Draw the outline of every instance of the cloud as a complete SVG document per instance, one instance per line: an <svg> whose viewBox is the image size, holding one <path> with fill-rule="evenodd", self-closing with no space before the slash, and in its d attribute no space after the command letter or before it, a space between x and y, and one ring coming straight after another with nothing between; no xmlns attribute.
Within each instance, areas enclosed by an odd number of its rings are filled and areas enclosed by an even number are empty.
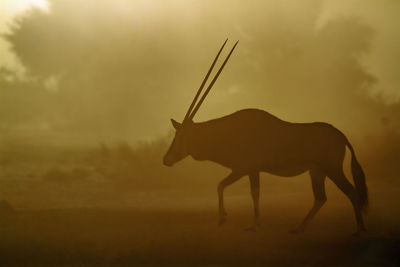
<svg viewBox="0 0 400 267"><path fill-rule="evenodd" d="M17 79L21 80L27 77L27 71L24 65L21 61L17 54L13 51L12 46L5 37L4 39L3 36L12 33L14 27L17 27L16 18L21 17L25 15L33 9L39 10L42 12L49 12L49 8L47 0L2 0L2 7L0 10L0 69L7 70L7 79L12 80Z"/></svg>
<svg viewBox="0 0 400 267"><path fill-rule="evenodd" d="M325 1L319 19L319 24L321 25L334 18L340 16L351 16L360 18L366 23L373 26L376 33L371 47L371 51L361 59L366 68L379 80L379 83L372 87L369 92L372 97L378 101L383 101L388 104L400 103L400 71L397 65L400 58L400 39L398 36L398 31L400 24L398 17L400 13L400 2L393 0L375 1L377 0L363 0L341 1L331 0Z"/></svg>
<svg viewBox="0 0 400 267"><path fill-rule="evenodd" d="M44 80L44 87L48 90L53 92L57 92L59 89L59 82L61 78L61 75L53 75Z"/></svg>
<svg viewBox="0 0 400 267"><path fill-rule="evenodd" d="M371 98L371 92L386 90L381 87L387 83L393 89L399 81L393 79L387 80L382 73L395 73L391 61L366 60L377 53L375 42L385 24L350 13L327 12L333 8L316 1L305 2L279 1L229 1L230 12L226 12L227 1L181 2L147 1L56 1L52 2L51 13L33 12L20 20L8 38L13 50L36 80L13 85L3 81L3 87L18 87L18 91L2 93L13 96L18 106L6 105L9 120L24 111L26 124L31 120L30 113L37 114L54 132L92 137L92 141L119 139L135 140L158 136L169 130L169 117L181 119L221 43L228 36L232 40L240 39L240 43L195 119L204 120L227 114L241 108L256 107L267 110L281 118L292 121L328 121L349 132L361 135L380 127L382 116L387 116L386 102ZM25 103L27 95L32 96L29 104ZM370 68L367 61L375 67Z"/></svg>

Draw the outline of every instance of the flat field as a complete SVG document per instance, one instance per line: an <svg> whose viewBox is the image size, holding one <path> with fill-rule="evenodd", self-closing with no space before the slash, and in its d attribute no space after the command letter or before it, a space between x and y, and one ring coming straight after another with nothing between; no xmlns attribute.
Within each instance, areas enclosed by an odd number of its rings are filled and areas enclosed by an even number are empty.
<svg viewBox="0 0 400 267"><path fill-rule="evenodd" d="M234 205L239 200L227 197L226 201L229 214L228 221L221 227L217 226L218 216L215 208L208 207L202 208L195 204L190 210L190 203L186 203L185 208L145 208L103 209L99 208L81 209L26 210L2 214L0 218L0 266L45 266L130 266L134 265L223 266L231 265L252 266L334 265L355 266L395 266L400 264L400 222L398 213L389 213L390 209L376 204L366 217L368 232L359 237L352 236L355 226L352 210L348 201L344 197L327 203L304 234L290 235L287 230L295 227L301 220L310 206L305 204L298 205L295 201L282 202L276 201L263 201L261 228L256 233L243 230L252 223L251 203L248 199L245 205Z"/></svg>

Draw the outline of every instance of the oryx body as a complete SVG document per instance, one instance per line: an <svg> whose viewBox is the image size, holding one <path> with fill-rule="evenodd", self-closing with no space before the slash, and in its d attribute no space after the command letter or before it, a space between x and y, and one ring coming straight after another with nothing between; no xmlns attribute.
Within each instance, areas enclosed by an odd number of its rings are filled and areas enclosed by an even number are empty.
<svg viewBox="0 0 400 267"><path fill-rule="evenodd" d="M319 122L311 123L293 123L282 120L264 111L256 109L247 109L236 112L227 116L205 122L195 123L192 119L232 52L232 50L196 107L192 110L205 82L204 80L182 124L172 120L176 132L175 137L164 159L164 164L169 166L189 155L198 160L209 160L220 164L232 170L229 176L222 180L218 187L220 223L224 222L226 217L223 200L223 189L247 174L250 179L251 190L254 203L255 219L255 228L258 224L259 212L259 173L264 172L287 177L298 175L307 171L310 172L315 199L314 206L296 231L303 231L307 224L322 206L326 200L325 188L324 183L327 176L348 196L353 205L359 231L364 229L361 211L366 207L368 200L364 174L356 158L352 147L344 134L329 124ZM348 146L352 154L352 171L355 183L355 188L346 178L342 169L346 146ZM207 79L223 47L222 47L205 79Z"/></svg>

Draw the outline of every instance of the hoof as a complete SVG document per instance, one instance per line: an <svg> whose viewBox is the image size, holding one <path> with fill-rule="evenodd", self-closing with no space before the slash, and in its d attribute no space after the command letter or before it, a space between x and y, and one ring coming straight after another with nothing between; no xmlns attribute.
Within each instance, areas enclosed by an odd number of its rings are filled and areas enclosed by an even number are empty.
<svg viewBox="0 0 400 267"><path fill-rule="evenodd" d="M218 226L219 227L226 223L226 219L227 221L226 217L222 217L219 219Z"/></svg>
<svg viewBox="0 0 400 267"><path fill-rule="evenodd" d="M351 235L354 237L360 237L361 235L362 234L358 231L354 233Z"/></svg>
<svg viewBox="0 0 400 267"><path fill-rule="evenodd" d="M354 233L351 235L354 237L360 237L364 236L365 231L358 231Z"/></svg>
<svg viewBox="0 0 400 267"><path fill-rule="evenodd" d="M355 237L359 237L363 235L364 235L365 231L366 233L366 229L365 227L361 227L361 228L357 230L358 231L354 233L351 235Z"/></svg>

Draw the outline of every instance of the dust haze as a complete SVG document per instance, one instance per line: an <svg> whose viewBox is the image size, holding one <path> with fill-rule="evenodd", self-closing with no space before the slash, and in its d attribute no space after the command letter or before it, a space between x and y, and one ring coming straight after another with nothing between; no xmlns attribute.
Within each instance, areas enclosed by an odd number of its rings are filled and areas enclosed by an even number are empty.
<svg viewBox="0 0 400 267"><path fill-rule="evenodd" d="M400 230L400 75L398 65L400 57L399 19L400 5L398 1L359 0L343 1L199 1L56 0L35 2L47 4L47 8L31 7L0 23L0 110L0 262L11 265L163 265L394 265L399 264ZM171 168L162 165L162 159L173 137L170 118L181 121L218 48L227 37L231 46L236 39L240 41L233 55L196 116L195 121L206 121L246 108L259 108L290 122L327 122L341 130L351 142L365 173L370 196L370 208L365 216L367 235L359 238L349 236L354 230L354 217L350 202L328 178L326 187L328 201L304 234L297 236L288 235L288 230L299 224L314 202L308 173L288 179L263 173L261 177L261 229L255 233L242 230L252 222L252 205L248 178L244 177L225 191L225 200L229 216L225 226L218 227L216 186L230 171L212 162L199 162L188 157ZM7 15L13 2L4 0L0 4L0 15ZM347 151L344 165L345 173L351 181L350 158Z"/></svg>

